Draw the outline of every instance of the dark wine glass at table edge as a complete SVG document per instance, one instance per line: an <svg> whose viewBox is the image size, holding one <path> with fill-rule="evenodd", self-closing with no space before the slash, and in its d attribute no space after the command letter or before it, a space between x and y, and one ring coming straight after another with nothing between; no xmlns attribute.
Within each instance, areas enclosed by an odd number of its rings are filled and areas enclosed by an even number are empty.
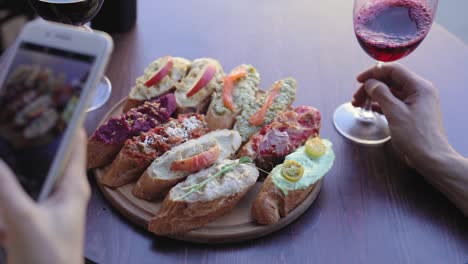
<svg viewBox="0 0 468 264"><path fill-rule="evenodd" d="M433 23L438 5L438 0L355 0L353 17L355 34L360 45L366 53L377 61L376 67L382 67L383 63L395 61L408 55L417 48L427 35ZM365 145L378 145L390 140L390 134L387 121L384 116L371 110L372 103L369 98L362 108L358 108L346 103L337 108L333 117L335 127L342 135L354 142Z"/></svg>
<svg viewBox="0 0 468 264"><path fill-rule="evenodd" d="M28 0L38 15L44 19L50 21L73 25L77 26L81 26L91 31L90 27L83 26L87 23L91 21L101 8L104 0ZM88 112L96 109L105 104L110 97L112 86L110 81L107 77L103 77L96 90L93 99L88 108Z"/></svg>

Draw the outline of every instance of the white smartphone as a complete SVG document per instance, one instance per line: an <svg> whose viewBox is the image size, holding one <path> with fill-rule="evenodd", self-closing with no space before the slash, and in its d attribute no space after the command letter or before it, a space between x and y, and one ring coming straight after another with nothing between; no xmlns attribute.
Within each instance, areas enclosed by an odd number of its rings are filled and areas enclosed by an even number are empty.
<svg viewBox="0 0 468 264"><path fill-rule="evenodd" d="M33 199L40 201L48 197L63 172L71 151L73 139L85 116L85 112L96 87L102 76L113 48L112 39L105 33L87 31L76 27L36 20L27 24L23 29L13 47L8 50L5 67L0 68L0 156L11 168L26 191Z"/></svg>

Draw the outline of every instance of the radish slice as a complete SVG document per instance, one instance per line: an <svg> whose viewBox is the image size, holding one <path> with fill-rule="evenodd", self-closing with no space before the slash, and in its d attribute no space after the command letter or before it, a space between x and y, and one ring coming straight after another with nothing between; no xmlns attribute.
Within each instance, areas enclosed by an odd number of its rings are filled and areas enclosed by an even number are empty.
<svg viewBox="0 0 468 264"><path fill-rule="evenodd" d="M185 159L174 161L171 166L171 170L175 171L196 172L209 167L219 158L220 152L218 145L216 145L201 153L191 157Z"/></svg>
<svg viewBox="0 0 468 264"><path fill-rule="evenodd" d="M213 78L216 72L216 66L212 64L208 64L202 69L201 73L198 77L198 80L193 83L195 83L193 87L191 88L187 94L187 97L191 97L197 93L207 85Z"/></svg>
<svg viewBox="0 0 468 264"><path fill-rule="evenodd" d="M150 87L160 82L164 77L168 75L173 68L174 62L173 64L173 60L171 56L167 56L161 59L162 63L160 64L164 65L145 83L145 86Z"/></svg>

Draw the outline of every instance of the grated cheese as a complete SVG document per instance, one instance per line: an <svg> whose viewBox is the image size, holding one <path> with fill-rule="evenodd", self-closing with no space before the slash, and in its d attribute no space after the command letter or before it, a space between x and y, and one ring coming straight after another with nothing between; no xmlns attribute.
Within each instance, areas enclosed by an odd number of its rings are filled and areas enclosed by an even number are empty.
<svg viewBox="0 0 468 264"><path fill-rule="evenodd" d="M167 135L173 137L188 138L191 131L199 127L199 121L195 116L191 116L193 117L183 119L182 123L182 127L177 127L176 123L170 125L166 130Z"/></svg>

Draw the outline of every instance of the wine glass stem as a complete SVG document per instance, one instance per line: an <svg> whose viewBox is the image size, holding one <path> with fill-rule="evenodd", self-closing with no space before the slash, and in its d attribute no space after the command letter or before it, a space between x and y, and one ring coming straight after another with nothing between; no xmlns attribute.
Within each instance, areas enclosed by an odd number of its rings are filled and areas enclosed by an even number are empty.
<svg viewBox="0 0 468 264"><path fill-rule="evenodd" d="M364 122L372 122L376 119L376 115L372 110L372 101L368 96L362 108L360 109L359 114L359 119ZM377 68L381 68L383 66L383 62L379 61L376 61L376 66Z"/></svg>

